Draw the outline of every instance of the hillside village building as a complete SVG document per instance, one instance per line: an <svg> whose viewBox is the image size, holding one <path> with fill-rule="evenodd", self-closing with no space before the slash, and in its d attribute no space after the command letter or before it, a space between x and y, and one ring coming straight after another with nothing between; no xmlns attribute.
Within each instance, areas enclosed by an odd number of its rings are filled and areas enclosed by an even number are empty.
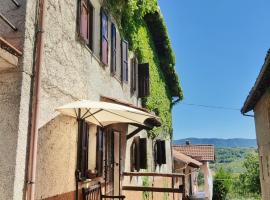
<svg viewBox="0 0 270 200"><path fill-rule="evenodd" d="M130 50L129 42L120 31L119 24L106 6L106 1L96 0L39 0L11 0L0 3L0 46L0 195L0 200L44 199L49 200L63 199L67 200L91 198L91 195L99 198L134 199L134 195L140 195L136 199L142 198L142 193L132 193L147 182L149 186L154 185L163 189L154 190L164 191L180 193L179 185L175 187L172 180L181 176L173 173L171 142L171 130L167 129L170 124L158 115L162 112L170 113L174 102L182 98L178 78L172 63L158 60L172 48L165 43L169 41L166 31L154 32L152 25L162 26L162 16L159 11L147 14L143 27L148 30L147 35L150 45L148 50L154 55L148 59ZM165 101L150 102L156 106L152 109L147 103L150 97L164 94ZM156 177L157 173L168 178L165 182L161 179L146 179L152 175ZM151 138L150 130L160 132ZM153 199L163 199L164 195L158 194ZM165 53L163 46L167 48ZM156 35L161 34L162 38Z"/></svg>
<svg viewBox="0 0 270 200"><path fill-rule="evenodd" d="M173 145L174 166L174 170L177 172L183 173L187 175L185 182L185 193L192 198L197 199L198 197L198 184L197 180L198 176L198 168L201 170L204 176L204 191L203 198L207 200L211 200L213 192L213 180L211 171L208 163L215 160L215 153L213 145L208 145L190 144L188 141L186 145ZM182 162L181 160L182 157Z"/></svg>
<svg viewBox="0 0 270 200"><path fill-rule="evenodd" d="M254 114L256 130L257 141L259 153L260 169L260 178L262 194L262 198L265 200L270 200L270 192L269 188L270 182L270 137L269 133L270 129L270 106L270 96L269 92L270 82L270 49L266 56L265 60L258 77L245 102L241 110L241 114L247 115L248 112L253 110Z"/></svg>

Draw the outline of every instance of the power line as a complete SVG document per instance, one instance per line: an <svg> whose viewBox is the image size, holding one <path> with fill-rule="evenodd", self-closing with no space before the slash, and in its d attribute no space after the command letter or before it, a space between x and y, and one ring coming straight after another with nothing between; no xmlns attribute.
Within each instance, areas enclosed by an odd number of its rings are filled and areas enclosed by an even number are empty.
<svg viewBox="0 0 270 200"><path fill-rule="evenodd" d="M227 110L236 111L240 111L240 109L231 107L218 106L210 105L197 104L191 103L182 103L183 105L192 106L207 108L221 110Z"/></svg>

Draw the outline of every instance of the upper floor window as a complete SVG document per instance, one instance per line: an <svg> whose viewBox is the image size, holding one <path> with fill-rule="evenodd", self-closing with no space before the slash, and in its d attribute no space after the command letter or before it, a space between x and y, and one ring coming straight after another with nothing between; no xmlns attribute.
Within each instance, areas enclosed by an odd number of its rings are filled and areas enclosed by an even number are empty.
<svg viewBox="0 0 270 200"><path fill-rule="evenodd" d="M93 17L94 10L93 6L90 4L89 0L80 0L79 18L79 34L80 36L85 42L89 47L92 51L93 49L93 21L94 15Z"/></svg>
<svg viewBox="0 0 270 200"><path fill-rule="evenodd" d="M108 17L104 10L102 8L101 10L101 52L100 50L101 54L101 61L106 65L108 65Z"/></svg>
<svg viewBox="0 0 270 200"><path fill-rule="evenodd" d="M150 92L150 88L149 73L149 64L147 63L143 63L145 64L139 64L138 67L138 83L139 87L138 88L139 90L138 97L140 97L140 98L149 96Z"/></svg>
<svg viewBox="0 0 270 200"><path fill-rule="evenodd" d="M121 52L122 56L121 54L122 62L122 79L124 82L128 82L128 42L124 40L122 40L122 50Z"/></svg>
<svg viewBox="0 0 270 200"><path fill-rule="evenodd" d="M116 52L117 54L116 50L117 50L116 48L117 44L116 29L115 25L112 22L111 29L111 71L113 75L116 73Z"/></svg>

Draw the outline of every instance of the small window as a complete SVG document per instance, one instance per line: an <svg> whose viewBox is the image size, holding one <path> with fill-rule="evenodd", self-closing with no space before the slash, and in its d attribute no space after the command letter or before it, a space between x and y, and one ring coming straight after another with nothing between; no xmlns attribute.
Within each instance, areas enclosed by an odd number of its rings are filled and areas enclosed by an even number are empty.
<svg viewBox="0 0 270 200"><path fill-rule="evenodd" d="M122 81L126 82L127 84L128 80L128 42L124 40L122 40L122 49L121 53L122 63Z"/></svg>
<svg viewBox="0 0 270 200"><path fill-rule="evenodd" d="M103 9L101 9L101 52L100 50L101 54L101 61L106 65L108 65L108 17Z"/></svg>
<svg viewBox="0 0 270 200"><path fill-rule="evenodd" d="M139 64L138 67L138 78L139 92L138 97L140 98L149 96L150 92L149 75L149 64L147 63L143 63L145 64Z"/></svg>
<svg viewBox="0 0 270 200"><path fill-rule="evenodd" d="M159 165L166 164L166 142L163 140L157 140L154 147L155 161L156 164Z"/></svg>
<svg viewBox="0 0 270 200"><path fill-rule="evenodd" d="M137 81L138 65L138 61L136 57L134 57L131 62L132 63L131 68L131 93L134 94L136 92L137 88Z"/></svg>
<svg viewBox="0 0 270 200"><path fill-rule="evenodd" d="M135 137L131 146L131 157L130 155L131 161L131 171L140 171L140 169L147 169L147 139L145 138L141 138L138 136L136 137Z"/></svg>
<svg viewBox="0 0 270 200"><path fill-rule="evenodd" d="M116 38L116 28L114 24L112 22L111 29L111 72L114 76L116 72L116 45L117 47L116 41L117 43Z"/></svg>
<svg viewBox="0 0 270 200"><path fill-rule="evenodd" d="M93 13L94 9L93 7L88 0L80 0L79 3L80 1L79 7L80 5L79 14L79 35L85 42L92 51L93 49Z"/></svg>

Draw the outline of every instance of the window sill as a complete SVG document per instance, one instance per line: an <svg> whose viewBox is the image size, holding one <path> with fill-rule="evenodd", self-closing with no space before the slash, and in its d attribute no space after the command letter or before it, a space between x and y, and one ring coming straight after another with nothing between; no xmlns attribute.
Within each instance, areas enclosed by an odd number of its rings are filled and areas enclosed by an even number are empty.
<svg viewBox="0 0 270 200"><path fill-rule="evenodd" d="M77 34L77 41L90 52L91 55L99 64L100 65L104 68L107 66L109 65L104 64L99 58L93 51L86 43L84 39L83 39L79 36Z"/></svg>

